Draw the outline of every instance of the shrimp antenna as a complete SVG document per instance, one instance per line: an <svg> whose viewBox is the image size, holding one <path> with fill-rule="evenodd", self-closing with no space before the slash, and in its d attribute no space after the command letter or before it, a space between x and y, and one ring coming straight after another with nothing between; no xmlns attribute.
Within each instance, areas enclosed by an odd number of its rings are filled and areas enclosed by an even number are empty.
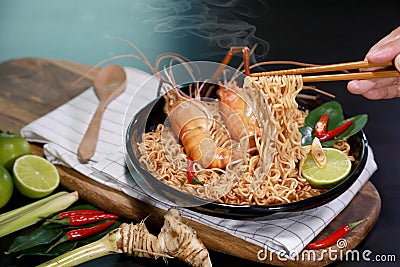
<svg viewBox="0 0 400 267"><path fill-rule="evenodd" d="M190 75L191 73L191 76L194 80L194 78L192 75L193 71L186 63L191 61L187 58L175 53L164 53L160 55L159 55L156 60L155 67L158 71L158 66L160 65L161 61L169 58L183 64L184 66L187 70ZM200 68L196 65L194 66L198 67L196 69L199 74L200 72Z"/></svg>
<svg viewBox="0 0 400 267"><path fill-rule="evenodd" d="M155 73L155 68L153 67L148 59L142 51L133 43L127 39L121 37L115 36L107 36L106 38L114 39L122 41L126 43L134 49L141 57L140 61L147 65L152 72Z"/></svg>
<svg viewBox="0 0 400 267"><path fill-rule="evenodd" d="M238 76L242 73L246 71L247 70L240 71L240 70L246 63L244 59L241 64L237 67L238 73L234 74L230 80L230 82L237 79ZM257 47L257 44L255 44L249 52L248 58L249 57L253 54ZM251 68L251 66L249 66L249 71Z"/></svg>
<svg viewBox="0 0 400 267"><path fill-rule="evenodd" d="M242 46L238 47L230 47L230 48L225 57L221 63L219 68L216 71L212 77L211 80L215 80L221 73L225 68L225 67L231 60L234 55L238 53L242 52L243 56L243 63L245 75L250 75L250 71L249 67L250 63L250 49L246 46Z"/></svg>

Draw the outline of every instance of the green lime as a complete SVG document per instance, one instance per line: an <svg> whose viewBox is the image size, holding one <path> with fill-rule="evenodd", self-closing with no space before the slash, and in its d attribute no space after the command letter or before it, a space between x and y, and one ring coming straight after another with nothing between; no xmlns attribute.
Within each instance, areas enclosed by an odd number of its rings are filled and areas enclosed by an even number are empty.
<svg viewBox="0 0 400 267"><path fill-rule="evenodd" d="M0 166L0 208L1 208L7 204L11 197L13 192L13 183L12 178L8 171L2 166Z"/></svg>
<svg viewBox="0 0 400 267"><path fill-rule="evenodd" d="M31 198L40 198L46 196L50 194L58 187L60 180L58 171L54 165L45 159L41 157L34 155L25 155L18 158L15 162L13 168L14 183L19 192L24 195Z"/></svg>
<svg viewBox="0 0 400 267"><path fill-rule="evenodd" d="M30 145L27 140L22 137L18 135L5 133L0 133L0 165L4 166L10 173L12 170L12 166L15 160L19 157L23 155L30 154L32 153Z"/></svg>
<svg viewBox="0 0 400 267"><path fill-rule="evenodd" d="M323 148L327 161L325 166L321 168L314 161L310 152L306 158L305 158L302 164L302 169L301 171L302 175L313 187L318 188L329 189L340 183L342 180L348 176L351 170L352 165L350 160L348 156L340 150L332 148Z"/></svg>

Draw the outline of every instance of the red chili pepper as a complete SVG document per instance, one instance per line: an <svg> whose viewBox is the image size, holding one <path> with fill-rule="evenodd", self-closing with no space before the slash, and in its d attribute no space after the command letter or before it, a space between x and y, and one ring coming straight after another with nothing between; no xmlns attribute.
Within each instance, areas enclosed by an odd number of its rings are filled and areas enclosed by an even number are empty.
<svg viewBox="0 0 400 267"><path fill-rule="evenodd" d="M101 224L86 228L74 229L67 232L66 234L68 238L68 240L72 241L88 237L96 234L101 232L109 227L116 222L114 221L116 220L111 220Z"/></svg>
<svg viewBox="0 0 400 267"><path fill-rule="evenodd" d="M69 211L65 211L58 214L53 218L57 219L61 219L74 215L86 215L99 214L103 214L106 212L99 210L73 210Z"/></svg>
<svg viewBox="0 0 400 267"><path fill-rule="evenodd" d="M47 221L64 225L73 226L78 226L87 224L106 220L111 219L117 219L118 217L117 215L111 214L92 214L88 215L82 214L84 215L72 215L66 218L62 219L50 219Z"/></svg>
<svg viewBox="0 0 400 267"><path fill-rule="evenodd" d="M187 177L190 183L193 184L198 184L202 185L202 184L199 179L195 176L195 174L193 170L193 166L194 162L189 158L187 158L188 162L187 173Z"/></svg>
<svg viewBox="0 0 400 267"><path fill-rule="evenodd" d="M66 233L55 243L49 247L46 251L46 253L47 253L53 249L53 248L66 241L73 241L84 238L92 236L101 232L109 227L116 222L114 221L116 220L111 220L101 224L86 228L76 229L71 230Z"/></svg>
<svg viewBox="0 0 400 267"><path fill-rule="evenodd" d="M351 124L352 124L353 120L350 120L334 129L325 133L320 137L319 138L320 142L324 142L331 139L335 137L346 130Z"/></svg>
<svg viewBox="0 0 400 267"><path fill-rule="evenodd" d="M323 114L319 120L316 124L315 127L315 131L316 137L321 138L326 132L328 121L328 114Z"/></svg>
<svg viewBox="0 0 400 267"><path fill-rule="evenodd" d="M323 239L309 244L305 248L312 249L320 249L328 247L334 244L341 238L348 234L351 231L357 226L367 220L365 219L355 222L349 223L336 230L330 234L330 235Z"/></svg>

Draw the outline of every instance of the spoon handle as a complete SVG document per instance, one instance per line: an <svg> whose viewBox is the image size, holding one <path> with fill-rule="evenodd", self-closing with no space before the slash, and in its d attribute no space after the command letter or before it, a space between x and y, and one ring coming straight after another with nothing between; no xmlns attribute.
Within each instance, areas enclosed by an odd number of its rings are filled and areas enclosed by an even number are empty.
<svg viewBox="0 0 400 267"><path fill-rule="evenodd" d="M95 151L97 144L100 126L103 113L105 106L103 103L99 103L99 105L96 110L95 114L94 114L83 138L79 146L78 150L78 154L81 159L85 161L89 160L93 155Z"/></svg>

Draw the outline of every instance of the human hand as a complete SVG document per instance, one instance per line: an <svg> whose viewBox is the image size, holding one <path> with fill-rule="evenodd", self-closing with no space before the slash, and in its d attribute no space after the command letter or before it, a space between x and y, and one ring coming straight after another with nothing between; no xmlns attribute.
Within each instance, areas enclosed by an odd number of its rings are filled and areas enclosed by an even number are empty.
<svg viewBox="0 0 400 267"><path fill-rule="evenodd" d="M350 92L356 94L360 94L369 99L375 100L378 99L384 99L400 97L400 80L399 76L394 78L385 78L365 80L353 80L348 83L347 87ZM393 60L397 70L400 71L400 27L398 27L372 47L367 54L366 58L369 62L378 63L382 63ZM368 70L374 70L373 68Z"/></svg>

